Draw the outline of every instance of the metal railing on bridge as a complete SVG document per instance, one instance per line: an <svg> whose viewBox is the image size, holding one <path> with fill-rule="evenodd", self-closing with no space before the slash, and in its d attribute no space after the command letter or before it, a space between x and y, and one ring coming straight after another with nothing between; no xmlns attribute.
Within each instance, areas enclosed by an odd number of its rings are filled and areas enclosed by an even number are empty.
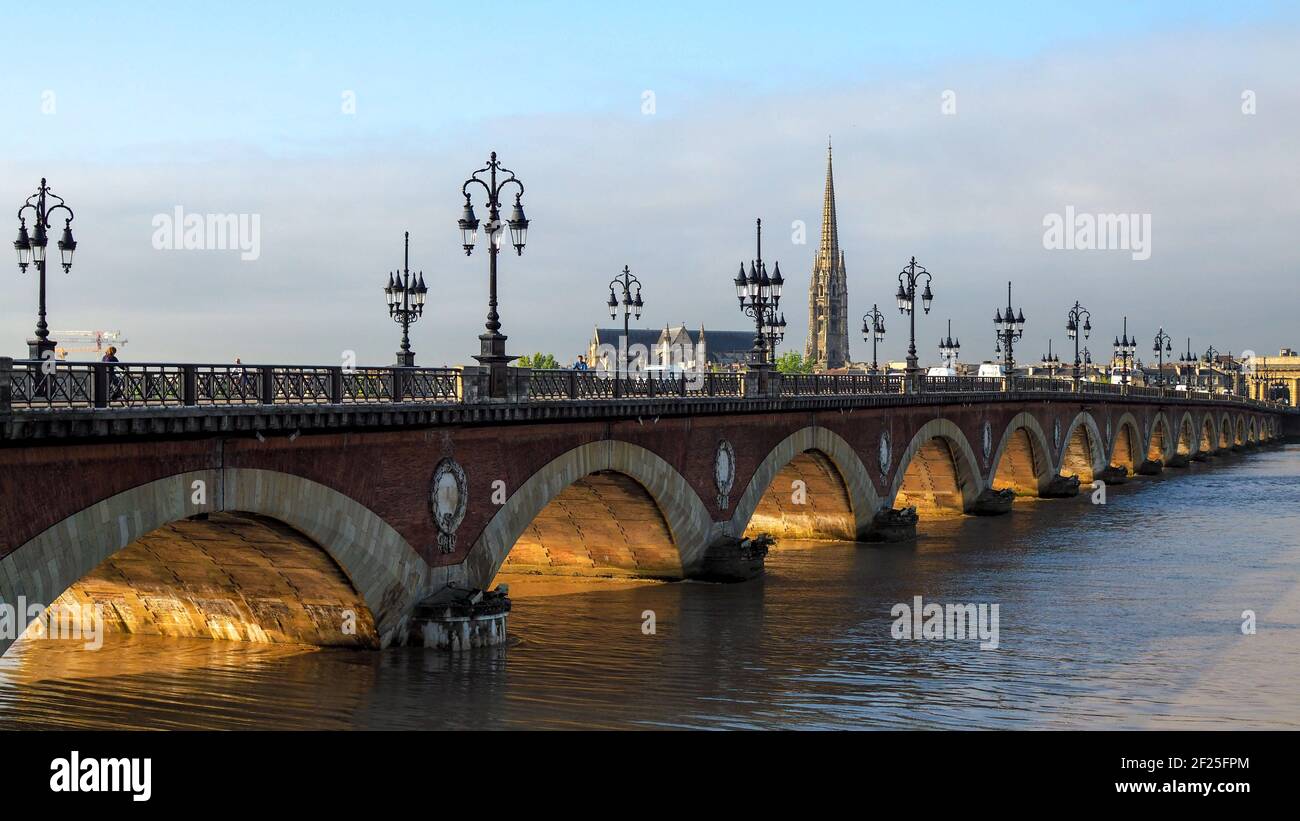
<svg viewBox="0 0 1300 821"><path fill-rule="evenodd" d="M314 366L36 361L0 359L0 412L76 409L169 408L232 406L327 406L396 403L452 405L475 400L465 392L465 378L459 368ZM766 374L719 372L636 375L620 378L601 371L510 368L514 402L534 403L669 398L773 398L923 394L953 394L1023 392L1061 393L1232 402L1267 408L1285 407L1285 403L1261 401L1237 395L1037 377L918 376L910 385L907 376L895 374Z"/></svg>

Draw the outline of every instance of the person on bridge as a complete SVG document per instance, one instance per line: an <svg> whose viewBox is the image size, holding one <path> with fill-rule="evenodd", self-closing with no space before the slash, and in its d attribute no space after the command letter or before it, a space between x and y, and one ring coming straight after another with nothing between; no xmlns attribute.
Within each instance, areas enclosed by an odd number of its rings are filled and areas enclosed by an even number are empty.
<svg viewBox="0 0 1300 821"><path fill-rule="evenodd" d="M588 366L583 355L579 355L574 365L572 366L574 370L588 370Z"/></svg>
<svg viewBox="0 0 1300 821"><path fill-rule="evenodd" d="M111 389L110 400L115 401L123 398L122 382L121 377L115 373L115 368L109 366L108 372ZM117 351L115 346L109 346L100 361L107 363L116 363L120 361L116 355Z"/></svg>

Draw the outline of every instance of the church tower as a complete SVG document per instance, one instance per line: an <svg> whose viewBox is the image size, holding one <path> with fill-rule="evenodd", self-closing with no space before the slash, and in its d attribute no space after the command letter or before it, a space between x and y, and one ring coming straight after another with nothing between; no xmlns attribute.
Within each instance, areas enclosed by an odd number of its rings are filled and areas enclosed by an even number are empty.
<svg viewBox="0 0 1300 821"><path fill-rule="evenodd" d="M805 360L819 370L845 367L849 360L849 334L847 300L847 281L844 256L838 244L831 150L829 141L820 244L814 261L809 292L809 334L805 350Z"/></svg>

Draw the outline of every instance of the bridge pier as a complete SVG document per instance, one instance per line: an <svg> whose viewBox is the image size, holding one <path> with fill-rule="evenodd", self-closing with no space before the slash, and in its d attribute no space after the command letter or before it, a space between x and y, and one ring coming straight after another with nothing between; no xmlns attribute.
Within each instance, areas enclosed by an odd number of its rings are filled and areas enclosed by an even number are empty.
<svg viewBox="0 0 1300 821"><path fill-rule="evenodd" d="M1146 476L1154 476L1159 475L1163 472L1164 465L1163 461L1159 459L1147 459L1138 465L1135 472L1139 475Z"/></svg>
<svg viewBox="0 0 1300 821"><path fill-rule="evenodd" d="M1078 475L1065 476L1053 475L1039 493L1039 498L1071 498L1079 495L1080 481Z"/></svg>
<svg viewBox="0 0 1300 821"><path fill-rule="evenodd" d="M1189 467L1191 457L1187 454L1178 453L1173 456L1165 465L1166 468L1185 468Z"/></svg>
<svg viewBox="0 0 1300 821"><path fill-rule="evenodd" d="M1111 465L1094 474L1094 479L1101 481L1109 485L1116 485L1128 482L1128 472L1124 467Z"/></svg>
<svg viewBox="0 0 1300 821"><path fill-rule="evenodd" d="M968 512L978 516L989 516L1002 515L1010 512L1015 498L1015 492L1011 487L998 490L991 488L986 488L975 500Z"/></svg>
<svg viewBox="0 0 1300 821"><path fill-rule="evenodd" d="M723 537L708 548L698 569L690 574L690 578L703 581L724 582L735 582L744 581L762 576L765 568L765 557L774 541L768 534L761 534L753 538Z"/></svg>
<svg viewBox="0 0 1300 821"><path fill-rule="evenodd" d="M919 519L915 507L910 506L902 509L886 508L876 513L868 532L859 536L861 541L871 543L894 543L914 540Z"/></svg>
<svg viewBox="0 0 1300 821"><path fill-rule="evenodd" d="M499 585L493 592L461 587L452 583L417 604L408 623L405 644L451 651L458 651L504 644L507 637L507 617L511 607L507 585Z"/></svg>

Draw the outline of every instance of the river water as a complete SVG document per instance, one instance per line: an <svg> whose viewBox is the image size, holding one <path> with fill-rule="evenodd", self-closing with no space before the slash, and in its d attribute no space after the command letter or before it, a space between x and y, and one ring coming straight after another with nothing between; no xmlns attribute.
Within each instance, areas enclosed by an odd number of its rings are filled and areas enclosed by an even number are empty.
<svg viewBox="0 0 1300 821"><path fill-rule="evenodd" d="M916 544L884 546L795 542L773 550L765 579L735 585L512 579L511 645L455 656L412 648L369 652L138 637L109 638L97 653L65 641L20 641L0 661L0 728L1146 728L1151 727L1300 728L1300 447L1289 446L1112 487L1104 507L1076 500L1018 502L1010 517L924 522ZM919 596L932 603L998 604L998 649L982 650L978 640L894 639L892 608ZM1243 635L1243 611L1254 611L1257 633Z"/></svg>

